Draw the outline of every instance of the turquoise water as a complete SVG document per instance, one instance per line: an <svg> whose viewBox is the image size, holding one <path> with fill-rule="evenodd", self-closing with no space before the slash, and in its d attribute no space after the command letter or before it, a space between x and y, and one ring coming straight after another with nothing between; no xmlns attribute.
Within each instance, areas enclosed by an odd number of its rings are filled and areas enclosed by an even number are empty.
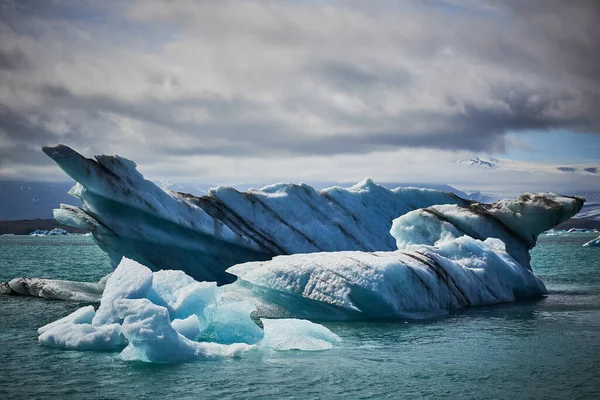
<svg viewBox="0 0 600 400"><path fill-rule="evenodd" d="M433 397L486 399L505 398L600 398L600 249L580 247L595 235L578 234L564 237L543 237L532 253L534 269L550 289L550 294L541 300L465 310L439 319L421 322L326 323L328 327L343 338L343 343L331 350L322 352L250 352L238 358L169 365L155 365L121 362L111 353L63 351L38 345L36 329L79 308L82 304L0 295L0 399L17 398L274 398L405 398ZM89 237L0 237L0 282L18 276L96 281L110 270L108 259Z"/></svg>

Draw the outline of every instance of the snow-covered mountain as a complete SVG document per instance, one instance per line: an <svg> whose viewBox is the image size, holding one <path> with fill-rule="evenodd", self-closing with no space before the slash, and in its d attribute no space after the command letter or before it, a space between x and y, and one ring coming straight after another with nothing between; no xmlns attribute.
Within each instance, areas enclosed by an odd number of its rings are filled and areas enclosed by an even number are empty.
<svg viewBox="0 0 600 400"><path fill-rule="evenodd" d="M600 164L588 163L575 164L559 163L546 163L523 161L490 157L475 156L464 159L456 160L456 164L461 164L472 167L477 167L485 169L542 173L553 173L558 174L571 173L580 174L588 176L596 176L600 177Z"/></svg>
<svg viewBox="0 0 600 400"><path fill-rule="evenodd" d="M466 159L457 161L458 164L467 164L471 166L475 166L485 168L489 168L494 169L499 167L500 160L496 158L492 158L486 159L482 158L478 157L473 157Z"/></svg>

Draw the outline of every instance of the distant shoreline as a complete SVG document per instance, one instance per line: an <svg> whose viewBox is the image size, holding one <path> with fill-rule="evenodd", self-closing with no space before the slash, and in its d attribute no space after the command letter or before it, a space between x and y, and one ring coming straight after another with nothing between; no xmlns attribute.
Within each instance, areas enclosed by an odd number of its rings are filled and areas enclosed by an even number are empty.
<svg viewBox="0 0 600 400"><path fill-rule="evenodd" d="M27 235L38 229L45 230L51 230L55 228L60 228L65 230L70 233L88 233L89 230L75 228L63 225L52 219L31 219L27 220L8 220L0 221L0 235L4 234ZM553 229L562 229L567 230L572 228L585 229L596 229L600 230L600 221L573 218L557 226Z"/></svg>
<svg viewBox="0 0 600 400"><path fill-rule="evenodd" d="M90 230L75 228L63 225L53 219L30 219L28 220L6 220L0 221L0 235L4 234L27 235L38 229L43 230L47 230L49 231L56 228L60 228L65 230L70 233L88 233Z"/></svg>

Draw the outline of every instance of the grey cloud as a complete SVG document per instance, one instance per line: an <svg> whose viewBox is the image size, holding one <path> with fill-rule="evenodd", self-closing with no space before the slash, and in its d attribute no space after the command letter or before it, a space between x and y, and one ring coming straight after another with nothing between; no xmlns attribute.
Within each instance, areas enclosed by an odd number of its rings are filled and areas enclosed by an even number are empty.
<svg viewBox="0 0 600 400"><path fill-rule="evenodd" d="M6 50L0 49L0 70L21 70L28 69L30 65L27 56L23 52L18 49L14 49Z"/></svg>
<svg viewBox="0 0 600 400"><path fill-rule="evenodd" d="M396 5L384 0L368 8L363 2L322 5L311 2L244 2L135 2L129 13L123 13L122 2L114 10L70 1L59 6L22 7L0 18L0 50L0 59L0 73L11 73L10 83L0 83L0 132L20 149L27 149L31 163L44 163L30 148L60 141L105 153L107 145L147 159L184 155L248 156L252 157L357 154L407 147L478 151L503 151L506 131L561 128L600 134L600 45L600 3L595 1L516 1L483 3L473 11L467 3L452 12L420 2ZM154 25L165 36L154 42L132 33L138 25ZM0 149L2 163L18 162L13 150ZM88 25L99 18L107 24ZM10 22L19 20L19 30Z"/></svg>

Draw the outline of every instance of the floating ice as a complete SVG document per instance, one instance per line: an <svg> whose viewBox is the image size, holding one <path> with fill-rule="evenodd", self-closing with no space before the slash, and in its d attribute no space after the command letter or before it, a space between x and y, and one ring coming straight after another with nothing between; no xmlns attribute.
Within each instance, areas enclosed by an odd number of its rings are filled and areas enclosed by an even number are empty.
<svg viewBox="0 0 600 400"><path fill-rule="evenodd" d="M250 285L252 291L257 296L278 304L292 316L300 318L340 320L348 319L395 318L421 319L446 313L450 310L473 306L508 302L521 298L540 296L546 292L544 285L532 272L520 266L504 249L504 244L498 239L479 240L464 236L437 243L437 247L420 245L409 251L383 252L348 252L301 254L277 257L268 262L251 262L232 267L228 270L241 279L240 285Z"/></svg>
<svg viewBox="0 0 600 400"><path fill-rule="evenodd" d="M393 219L412 210L437 204L471 204L451 193L427 189L401 188L390 190L375 184L369 178L350 188L333 187L319 192L307 185L279 184L245 192L222 186L210 190L207 196L198 197L162 189L142 176L136 169L135 163L118 156L97 156L95 160L85 158L66 146L61 145L42 149L68 174L79 183L69 192L83 201L83 208L64 205L54 211L55 218L63 224L91 230L95 241L109 255L115 267L124 255L155 270L177 268L196 279L221 284L233 282L236 278L225 272L227 268L240 262L266 260L276 255L328 251L354 250L365 251L390 251L395 249L394 239L388 234Z"/></svg>
<svg viewBox="0 0 600 400"><path fill-rule="evenodd" d="M326 350L332 348L334 343L342 342L340 337L321 325L313 323L307 320L291 319L267 319L263 318L261 321L264 327L264 338L261 343L262 347L278 350L300 350L311 351Z"/></svg>
<svg viewBox="0 0 600 400"><path fill-rule="evenodd" d="M152 272L146 267L132 260L124 258L121 263L121 267L114 271L107 281L105 289L101 299L100 305L92 322L95 326L121 322L115 307L115 301L119 299L135 299L144 298L152 285Z"/></svg>
<svg viewBox="0 0 600 400"><path fill-rule="evenodd" d="M38 329L39 338L39 342L44 345L74 350L96 350L101 351L112 350L124 346L124 341L121 335L121 328L119 324L110 324L99 326L92 325L92 321L96 313L93 306L87 306L77 310L71 314L65 317L44 326Z"/></svg>
<svg viewBox="0 0 600 400"><path fill-rule="evenodd" d="M168 362L238 354L256 346L280 349L323 349L340 339L325 328L306 321L264 319L264 332L252 317L292 317L335 320L377 318L424 318L471 306L500 303L544 294L546 290L529 265L529 250L535 245L538 235L579 212L584 199L550 194L524 194L516 200L503 200L490 205L470 202L449 193L413 188L387 190L368 179L348 189L335 187L318 192L307 185L278 184L242 193L227 187L215 188L202 198L163 190L143 178L132 162L117 156L98 156L94 162L63 146L43 149L78 183L70 192L83 201L83 209L64 205L54 213L59 222L90 228L96 241L116 266L124 255L155 269L180 269L155 272L125 257L106 283L106 289L92 323L63 322L39 335L41 343L72 348L94 348L94 343L115 343L113 325L127 345L120 357L130 360ZM193 277L217 283L196 282ZM238 276L236 284L216 287L233 281Z"/></svg>
<svg viewBox="0 0 600 400"><path fill-rule="evenodd" d="M490 205L474 204L468 207L454 205L436 206L410 212L394 220L391 231L400 250L393 252L338 252L303 254L276 257L270 261L239 264L227 270L240 278L238 285L248 288L255 295L286 310L288 315L299 318L323 319L410 318L424 318L445 313L454 309L513 301L519 298L535 297L546 293L545 285L530 271L528 250L535 245L538 234L576 214L583 203L582 199L547 194L543 195L523 195L514 201L503 201Z"/></svg>
<svg viewBox="0 0 600 400"><path fill-rule="evenodd" d="M228 345L213 343L201 343L193 341L178 333L171 325L168 310L151 302L147 299L132 300L128 299L116 300L115 305L121 318L123 317L122 332L128 341L128 345L119 356L125 360L136 360L150 362L164 363L186 361L201 358L209 358L221 356L235 356L253 348L245 343L239 343Z"/></svg>
<svg viewBox="0 0 600 400"><path fill-rule="evenodd" d="M123 346L123 340L121 336L121 326L118 324L110 324L101 326L97 326L87 323L66 323L54 327L41 334L38 339L41 344L48 346L57 347L74 350L84 350L107 351L114 350Z"/></svg>
<svg viewBox="0 0 600 400"><path fill-rule="evenodd" d="M104 284L100 283L77 282L37 278L15 278L7 283L6 289L7 294L14 294L38 297L56 300L71 300L91 302L98 302L102 295L104 288Z"/></svg>
<svg viewBox="0 0 600 400"><path fill-rule="evenodd" d="M58 320L48 324L38 329L38 334L41 334L49 330L58 326L70 323L79 324L91 324L93 318L95 314L94 307L90 305L79 309L67 316Z"/></svg>
<svg viewBox="0 0 600 400"><path fill-rule="evenodd" d="M529 252L535 245L539 234L565 221L579 212L584 202L583 198L562 196L551 193L542 193L538 194L523 194L515 200L502 200L492 204L475 203L467 207L452 205L438 205L410 212L394 220L390 233L395 237L398 250L406 249L412 244L435 245L439 241L464 235L483 240L488 237L499 238L506 244L507 251L521 266L530 269L530 257Z"/></svg>
<svg viewBox="0 0 600 400"><path fill-rule="evenodd" d="M599 237L583 244L584 247L595 247L600 246L600 235Z"/></svg>
<svg viewBox="0 0 600 400"><path fill-rule="evenodd" d="M567 234L567 231L565 230L559 230L551 229L543 233L547 236L561 236Z"/></svg>
<svg viewBox="0 0 600 400"><path fill-rule="evenodd" d="M84 307L65 317L38 329L40 343L44 345L76 350L123 351L119 354L121 359L160 363L185 361L208 358L237 356L258 346L265 333L249 315L257 309L251 301L240 299L225 292L224 288L218 288L215 283L197 282L180 271L160 271L152 273L147 267L125 257L106 282L106 289L97 312L90 306ZM288 347L314 349L327 347L322 341L334 342L336 336L323 327L303 321L294 329L271 329L270 343L275 340L274 335L280 330L286 339L266 347ZM294 321L289 321L290 327L296 326ZM304 343L301 347L294 343Z"/></svg>
<svg viewBox="0 0 600 400"><path fill-rule="evenodd" d="M38 229L30 233L30 236L58 236L71 235L70 233L65 230L61 228L55 228L49 231L47 230L42 230Z"/></svg>

